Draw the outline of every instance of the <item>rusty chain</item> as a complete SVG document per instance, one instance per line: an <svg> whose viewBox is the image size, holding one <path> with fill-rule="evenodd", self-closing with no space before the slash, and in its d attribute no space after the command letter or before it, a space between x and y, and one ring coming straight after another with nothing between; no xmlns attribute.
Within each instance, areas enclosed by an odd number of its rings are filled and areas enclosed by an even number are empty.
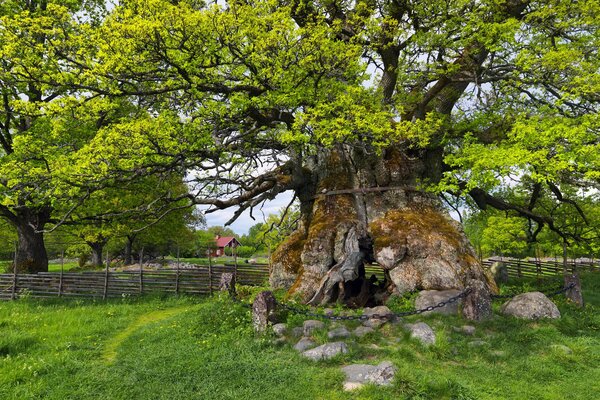
<svg viewBox="0 0 600 400"><path fill-rule="evenodd" d="M557 295L565 292L573 288L576 284L572 283L570 285L553 290L552 289L544 290L538 290L544 294L548 297L553 297ZM492 299L508 299L516 296L519 294L507 294L503 295L491 295Z"/></svg>

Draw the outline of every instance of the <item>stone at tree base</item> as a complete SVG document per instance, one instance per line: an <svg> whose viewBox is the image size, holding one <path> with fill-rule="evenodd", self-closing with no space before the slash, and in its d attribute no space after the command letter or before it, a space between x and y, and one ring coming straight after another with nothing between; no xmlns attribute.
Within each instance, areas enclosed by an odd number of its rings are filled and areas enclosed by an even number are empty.
<svg viewBox="0 0 600 400"><path fill-rule="evenodd" d="M303 352L302 355L312 360L316 361L320 360L333 358L339 354L347 353L348 351L347 345L343 342L334 342L330 343L327 343L310 350Z"/></svg>
<svg viewBox="0 0 600 400"><path fill-rule="evenodd" d="M423 322L419 322L414 324L406 324L405 327L409 330L411 334L411 338L417 339L425 345L429 345L434 344L436 340L436 336L434 331L430 326Z"/></svg>
<svg viewBox="0 0 600 400"><path fill-rule="evenodd" d="M374 328L378 328L382 325L389 321L394 321L395 317L394 313L386 306L376 306L378 307L368 308L368 307L363 310L363 316L367 316L370 317L376 315L386 317L384 318L369 318L363 322L363 326Z"/></svg>
<svg viewBox="0 0 600 400"><path fill-rule="evenodd" d="M346 376L346 380L344 383L344 390L348 391L357 389L368 383L374 384L380 386L386 386L390 385L396 370L391 362L384 361L378 365L354 364L343 367L342 370Z"/></svg>
<svg viewBox="0 0 600 400"><path fill-rule="evenodd" d="M315 330L324 329L325 327L325 323L321 321L317 320L305 320L303 324L303 332L304 336L311 336L312 334Z"/></svg>
<svg viewBox="0 0 600 400"><path fill-rule="evenodd" d="M287 325L284 323L280 323L273 325L273 332L278 336L284 336L287 332Z"/></svg>
<svg viewBox="0 0 600 400"><path fill-rule="evenodd" d="M343 326L342 326L329 331L327 335L329 339L347 338L351 335L347 328Z"/></svg>
<svg viewBox="0 0 600 400"><path fill-rule="evenodd" d="M296 345L294 345L294 349L300 352L303 352L316 346L316 343L309 338L305 337L304 337L300 339Z"/></svg>
<svg viewBox="0 0 600 400"><path fill-rule="evenodd" d="M417 310L424 309L430 306L436 306L436 305L460 294L462 291L455 289L450 289L448 290L425 290L420 292L415 300L415 307ZM436 313L448 315L454 315L458 314L458 309L459 303L463 300L459 299L458 301L448 304L443 307L437 308L431 311L425 312L422 314Z"/></svg>
<svg viewBox="0 0 600 400"><path fill-rule="evenodd" d="M468 342L468 344L471 347L480 347L488 345L488 342L478 339Z"/></svg>
<svg viewBox="0 0 600 400"><path fill-rule="evenodd" d="M365 326L358 326L354 331L354 335L358 337L362 337L370 333L375 332L375 331L373 328Z"/></svg>
<svg viewBox="0 0 600 400"><path fill-rule="evenodd" d="M473 326L467 325L463 325L460 329L461 332L467 335L471 335L470 336L474 335L476 328Z"/></svg>
<svg viewBox="0 0 600 400"><path fill-rule="evenodd" d="M303 336L304 332L304 328L302 327L293 327L291 331L291 335L294 337L299 337Z"/></svg>
<svg viewBox="0 0 600 400"><path fill-rule="evenodd" d="M472 279L468 282L468 287L471 291L464 299L462 307L462 313L465 318L474 321L479 321L491 318L493 316L491 298L491 294L486 284L480 281Z"/></svg>
<svg viewBox="0 0 600 400"><path fill-rule="evenodd" d="M264 291L257 295L252 306L252 319L255 332L260 333L266 332L269 322L273 323L275 316L276 301L272 292L268 291Z"/></svg>
<svg viewBox="0 0 600 400"><path fill-rule="evenodd" d="M230 295L235 295L236 292L235 287L236 282L235 279L235 275L232 273L223 273L221 276L219 286L219 290L222 291L228 291Z"/></svg>
<svg viewBox="0 0 600 400"><path fill-rule="evenodd" d="M549 318L556 319L561 317L560 312L555 304L542 293L540 292L529 292L515 296L503 305L500 310L503 315L512 316L522 319L527 319L531 320L545 318Z"/></svg>
<svg viewBox="0 0 600 400"><path fill-rule="evenodd" d="M492 275L496 283L504 283L508 282L509 277L508 273L508 269L506 265L502 262L494 262L490 267L490 272Z"/></svg>

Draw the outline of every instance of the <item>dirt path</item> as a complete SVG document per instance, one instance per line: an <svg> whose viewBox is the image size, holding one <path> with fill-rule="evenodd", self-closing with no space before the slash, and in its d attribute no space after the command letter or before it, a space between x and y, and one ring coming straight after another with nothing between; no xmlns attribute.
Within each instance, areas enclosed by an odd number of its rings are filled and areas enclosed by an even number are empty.
<svg viewBox="0 0 600 400"><path fill-rule="evenodd" d="M103 360L108 364L112 364L115 360L117 355L117 351L120 345L137 330L149 324L165 320L176 315L189 310L189 305L184 307L180 307L156 311L145 314L141 316L134 322L118 334L109 340L102 355Z"/></svg>

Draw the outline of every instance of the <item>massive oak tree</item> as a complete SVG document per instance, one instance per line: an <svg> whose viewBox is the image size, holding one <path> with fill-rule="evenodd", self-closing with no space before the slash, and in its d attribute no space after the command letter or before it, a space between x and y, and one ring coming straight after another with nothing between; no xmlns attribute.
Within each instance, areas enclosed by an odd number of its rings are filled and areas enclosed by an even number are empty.
<svg viewBox="0 0 600 400"><path fill-rule="evenodd" d="M572 232L563 231L544 205L551 203L580 212L565 187L593 188L599 185L598 94L598 2L493 0L475 1L233 1L208 5L198 1L126 0L114 10L94 36L95 54L77 60L90 78L87 89L101 95L123 96L150 111L145 116L103 129L81 156L89 180L133 179L137 175L176 170L186 174L194 190L188 201L209 206L209 210L237 207L234 217L285 191L293 191L300 204L301 226L274 254L270 282L314 304L336 300L362 305L384 300L388 294L421 289L464 288L471 279L488 281L459 225L448 216L438 194L468 197L480 208L493 207L527 219L536 229L548 228L567 241L578 240ZM386 271L386 281L377 285L364 274L363 262L377 261ZM526 194L513 203L497 193L517 187Z"/></svg>

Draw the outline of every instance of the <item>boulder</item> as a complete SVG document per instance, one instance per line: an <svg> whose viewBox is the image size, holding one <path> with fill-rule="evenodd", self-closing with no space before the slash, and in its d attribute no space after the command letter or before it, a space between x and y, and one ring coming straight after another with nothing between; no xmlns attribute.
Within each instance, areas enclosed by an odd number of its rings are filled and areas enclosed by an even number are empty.
<svg viewBox="0 0 600 400"><path fill-rule="evenodd" d="M254 301L252 307L252 319L255 332L260 333L266 332L268 324L275 322L275 317L276 301L272 292L269 291L259 292Z"/></svg>
<svg viewBox="0 0 600 400"><path fill-rule="evenodd" d="M303 352L316 346L316 343L308 338L306 337L302 337L294 347L294 349L300 352Z"/></svg>
<svg viewBox="0 0 600 400"><path fill-rule="evenodd" d="M350 333L346 327L342 326L329 331L327 335L329 339L331 339L346 338L350 336Z"/></svg>
<svg viewBox="0 0 600 400"><path fill-rule="evenodd" d="M436 336L434 331L430 326L423 322L419 322L414 324L406 324L405 327L409 330L411 334L411 338L417 339L425 345L429 345L434 344L436 340Z"/></svg>
<svg viewBox="0 0 600 400"><path fill-rule="evenodd" d="M516 296L509 300L501 307L500 311L503 315L512 316L523 319L531 319L551 318L556 319L561 317L560 313L556 305L541 292L528 292Z"/></svg>
<svg viewBox="0 0 600 400"><path fill-rule="evenodd" d="M354 331L354 335L358 337L362 337L370 333L375 332L375 331L373 328L365 326L358 326Z"/></svg>
<svg viewBox="0 0 600 400"><path fill-rule="evenodd" d="M346 380L344 384L344 390L353 390L362 387L364 384L369 383L380 386L386 386L390 385L396 370L392 363L387 361L375 366L363 364L354 364L343 367L342 370L346 376Z"/></svg>
<svg viewBox="0 0 600 400"><path fill-rule="evenodd" d="M415 307L417 310L424 309L430 306L435 306L438 304L458 295L462 291L455 289L450 289L448 290L424 290L419 293L415 301ZM461 299L453 303L448 304L443 307L437 308L431 311L425 312L422 314L436 313L450 315L456 315L458 312L458 307L462 299Z"/></svg>
<svg viewBox="0 0 600 400"><path fill-rule="evenodd" d="M305 320L303 324L303 332L304 336L311 336L312 334L315 330L324 329L325 327L325 323L321 321L317 320Z"/></svg>
<svg viewBox="0 0 600 400"><path fill-rule="evenodd" d="M394 313L386 306L376 306L378 307L368 308L368 307L363 310L363 316L370 317L363 322L364 326L373 328L377 328L389 321L396 319Z"/></svg>
<svg viewBox="0 0 600 400"><path fill-rule="evenodd" d="M507 282L509 278L507 266L503 262L495 261L490 267L490 271L496 283L505 283Z"/></svg>
<svg viewBox="0 0 600 400"><path fill-rule="evenodd" d="M273 326L273 331L275 334L276 335L280 337L285 336L285 335L287 332L287 325L284 323L279 323L274 325Z"/></svg>
<svg viewBox="0 0 600 400"><path fill-rule="evenodd" d="M473 279L468 282L468 287L470 291L466 296L463 302L462 313L465 318L474 321L479 321L491 318L493 316L491 298L491 294L487 285L483 282Z"/></svg>
<svg viewBox="0 0 600 400"><path fill-rule="evenodd" d="M304 332L304 328L302 327L293 327L291 331L291 335L294 337L299 337L303 336Z"/></svg>
<svg viewBox="0 0 600 400"><path fill-rule="evenodd" d="M310 359L315 361L332 358L340 354L347 353L348 349L344 342L334 342L330 343L327 343L312 349L303 352L302 355Z"/></svg>

